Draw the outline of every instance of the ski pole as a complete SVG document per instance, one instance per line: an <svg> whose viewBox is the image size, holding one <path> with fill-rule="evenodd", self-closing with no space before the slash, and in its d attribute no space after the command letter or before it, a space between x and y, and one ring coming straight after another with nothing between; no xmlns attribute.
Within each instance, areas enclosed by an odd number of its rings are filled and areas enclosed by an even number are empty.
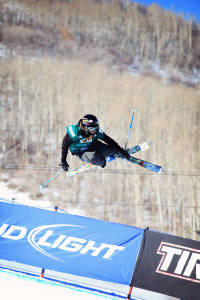
<svg viewBox="0 0 200 300"><path fill-rule="evenodd" d="M136 113L136 108L133 109L132 117L129 129L126 141L125 146L125 150L126 150L128 142L130 135L130 133L132 126L134 115L135 111Z"/></svg>
<svg viewBox="0 0 200 300"><path fill-rule="evenodd" d="M40 184L40 189L44 188L45 187L53 180L60 174L63 172L63 169L62 169L58 171L55 175L50 178L44 183L41 185Z"/></svg>

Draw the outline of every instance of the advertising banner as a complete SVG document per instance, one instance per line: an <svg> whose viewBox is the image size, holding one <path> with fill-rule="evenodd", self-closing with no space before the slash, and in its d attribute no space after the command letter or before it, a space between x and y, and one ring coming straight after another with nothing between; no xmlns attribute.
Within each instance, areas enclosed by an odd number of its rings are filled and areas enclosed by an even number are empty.
<svg viewBox="0 0 200 300"><path fill-rule="evenodd" d="M0 201L0 260L5 261L9 261L33 267L39 267L59 273L67 273L110 282L129 285L131 281L132 275L138 254L143 236L144 230L130 226L89 218L57 212Z"/></svg>
<svg viewBox="0 0 200 300"><path fill-rule="evenodd" d="M144 237L141 247L140 252L133 276L132 281L132 286L133 286L165 294L186 300L200 300L200 242L154 231L150 230L145 230Z"/></svg>

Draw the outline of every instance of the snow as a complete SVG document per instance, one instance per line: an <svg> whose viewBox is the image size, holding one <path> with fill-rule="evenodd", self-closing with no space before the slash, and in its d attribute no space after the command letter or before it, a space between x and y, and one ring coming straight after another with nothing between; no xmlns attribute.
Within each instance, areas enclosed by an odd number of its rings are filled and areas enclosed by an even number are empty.
<svg viewBox="0 0 200 300"><path fill-rule="evenodd" d="M11 201L17 201L17 203L23 204L31 206L36 206L42 208L47 208L51 206L50 202L41 200L42 201L36 200L31 200L28 194L26 194L22 192L17 191L13 189L8 188L6 184L4 182L0 182L0 197Z"/></svg>
<svg viewBox="0 0 200 300"><path fill-rule="evenodd" d="M181 82L184 84L192 85L193 84L195 86L200 84L200 74L199 70L195 69L192 72L188 73L181 71L176 68L171 67L167 69L162 69L159 63L155 63L149 62L150 63L146 66L142 66L139 62L136 61L133 65L129 65L128 67L128 71L131 75L136 76L138 76L148 74L154 75L157 77L162 79L164 84L168 85L169 84L174 81Z"/></svg>
<svg viewBox="0 0 200 300"><path fill-rule="evenodd" d="M49 300L53 300L57 299L62 300L86 300L115 299L112 297L106 296L94 293L94 292L82 290L77 288L70 287L55 283L52 283L44 279L38 279L30 277L23 275L19 275L9 271L0 270L0 275L1 299L6 300L27 300L27 299L31 300L35 299L40 300L40 299L44 300L48 299Z"/></svg>
<svg viewBox="0 0 200 300"><path fill-rule="evenodd" d="M2 58L6 57L8 50L6 46L7 45L5 45L1 43L0 44L0 58Z"/></svg>

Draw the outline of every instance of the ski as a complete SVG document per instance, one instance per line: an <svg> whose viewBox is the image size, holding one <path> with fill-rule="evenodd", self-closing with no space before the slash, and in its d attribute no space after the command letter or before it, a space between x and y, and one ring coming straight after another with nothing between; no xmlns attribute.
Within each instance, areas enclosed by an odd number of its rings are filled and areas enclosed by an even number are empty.
<svg viewBox="0 0 200 300"><path fill-rule="evenodd" d="M127 150L129 154L131 154L146 150L148 150L150 148L150 144L147 142L143 142L145 143L142 143L138 145L131 148L128 148Z"/></svg>
<svg viewBox="0 0 200 300"><path fill-rule="evenodd" d="M76 168L70 169L66 172L66 176L68 176L70 177L78 174L79 173L86 171L94 167L96 167L97 166L90 163L81 166ZM144 142L136 146L127 149L128 153L131 154L138 153L138 152L146 150L150 148L150 146L148 142ZM113 155L106 157L106 161L109 162L110 162L120 157L117 153L116 155Z"/></svg>
<svg viewBox="0 0 200 300"><path fill-rule="evenodd" d="M88 170L96 166L90 163L89 163L85 165L83 165L81 166L76 168L70 169L66 172L66 176L73 176L77 174Z"/></svg>
<svg viewBox="0 0 200 300"><path fill-rule="evenodd" d="M131 155L130 159L125 159L128 161L137 165L145 168L156 173L162 173L163 171L162 167L158 165L142 160L132 156Z"/></svg>
<svg viewBox="0 0 200 300"><path fill-rule="evenodd" d="M143 142L145 143L142 143L138 145L131 148L128 148L127 151L130 155L131 154L137 153L141 151L148 150L150 148L150 144L147 142ZM113 161L114 160L119 157L121 157L120 154L116 153L117 154L106 157L106 161L109 162Z"/></svg>

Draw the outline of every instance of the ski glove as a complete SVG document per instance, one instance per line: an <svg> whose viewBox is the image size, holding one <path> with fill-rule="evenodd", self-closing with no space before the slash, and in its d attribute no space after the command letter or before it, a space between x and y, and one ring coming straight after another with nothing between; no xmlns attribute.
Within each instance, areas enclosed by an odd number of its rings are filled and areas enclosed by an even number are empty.
<svg viewBox="0 0 200 300"><path fill-rule="evenodd" d="M67 162L66 161L64 162L62 162L62 160L60 165L63 169L63 170L67 172L69 168L69 166Z"/></svg>
<svg viewBox="0 0 200 300"><path fill-rule="evenodd" d="M121 149L121 155L126 159L130 159L130 155L127 150L123 149Z"/></svg>

